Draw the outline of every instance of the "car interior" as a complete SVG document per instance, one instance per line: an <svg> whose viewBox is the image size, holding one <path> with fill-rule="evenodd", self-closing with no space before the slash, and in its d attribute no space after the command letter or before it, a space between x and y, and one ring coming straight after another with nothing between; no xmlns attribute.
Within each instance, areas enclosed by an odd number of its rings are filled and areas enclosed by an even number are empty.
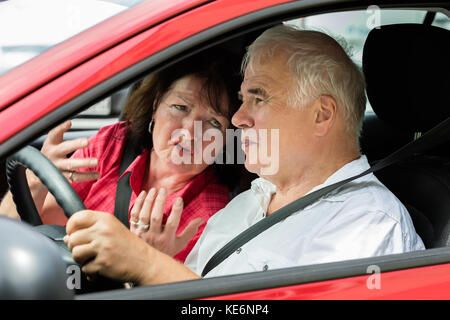
<svg viewBox="0 0 450 320"><path fill-rule="evenodd" d="M435 70L446 64L449 50L450 31L423 24L400 24L385 27L379 30L374 29L369 35L364 48L363 59L363 67L367 85L367 94L380 123L386 123L411 137L415 133L428 131L450 115L444 98L446 89L450 84L444 72L436 74ZM440 145L440 150L429 150L379 172L377 176L406 206L413 220L416 229L427 248L431 248L449 245L449 179L448 154ZM377 130L375 135L366 129L366 147L368 151L374 150L372 142L375 136L380 137L381 132ZM390 52L376 49L383 46L391 48ZM381 141L388 141L390 136L385 136Z"/></svg>
<svg viewBox="0 0 450 320"><path fill-rule="evenodd" d="M423 10L426 15L422 23L397 23L385 25L381 28L373 28L364 40L361 65L366 79L368 100L373 111L368 111L365 116L360 143L361 153L367 155L370 163L374 164L411 141L418 139L426 132L450 116L446 91L450 86L450 70L448 60L450 53L450 23L446 22L446 28L432 25L437 12ZM450 246L450 136L449 141L377 172L376 176L397 196L408 209L417 232L424 242L427 249ZM90 116L79 114L75 120L88 120L90 124L76 127L65 135L64 139L71 139L79 137L88 137L96 133L104 117L113 123L122 119L122 111L130 95L136 88L141 79L137 79L132 83L121 87L109 96L110 110L107 116ZM232 50L243 57L245 49L265 28L256 27L217 45ZM249 188L251 182L256 176L243 170L238 187L231 192L231 197ZM6 159L0 159L0 198L6 193L8 186L5 171ZM45 138L44 134L31 143L35 148L40 149ZM441 15L450 13L443 10Z"/></svg>

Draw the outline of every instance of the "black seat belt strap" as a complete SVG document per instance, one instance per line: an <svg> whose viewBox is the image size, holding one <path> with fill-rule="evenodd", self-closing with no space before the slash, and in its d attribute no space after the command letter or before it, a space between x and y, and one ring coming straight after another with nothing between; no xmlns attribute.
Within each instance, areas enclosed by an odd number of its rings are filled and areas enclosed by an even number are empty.
<svg viewBox="0 0 450 320"><path fill-rule="evenodd" d="M351 181L389 166L415 154L419 153L450 139L450 118L448 118L438 125L431 129L423 135L419 139L412 141L393 153L379 161L369 169L357 175L338 182L315 191L302 197L279 209L238 235L213 255L204 268L201 275L204 276L239 248L246 243L261 233L277 223L285 219L292 214L301 210L330 192Z"/></svg>
<svg viewBox="0 0 450 320"><path fill-rule="evenodd" d="M116 192L114 212L114 216L120 220L128 229L129 227L129 218L128 214L129 210L129 205L131 197L132 191L129 180L132 172L129 172L121 178L118 182ZM133 145L126 139L119 169L119 178L137 156L134 150Z"/></svg>

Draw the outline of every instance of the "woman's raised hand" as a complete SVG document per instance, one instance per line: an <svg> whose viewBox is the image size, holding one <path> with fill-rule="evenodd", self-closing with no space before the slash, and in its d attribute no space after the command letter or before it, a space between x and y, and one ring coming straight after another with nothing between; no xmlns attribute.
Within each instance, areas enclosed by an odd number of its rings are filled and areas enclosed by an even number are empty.
<svg viewBox="0 0 450 320"><path fill-rule="evenodd" d="M69 120L50 130L46 139L43 144L41 151L46 157L50 159L53 163L69 181L76 182L94 180L99 178L99 172L96 171L80 172L76 169L85 168L95 168L98 164L98 159L92 158L77 159L73 158L67 158L67 155L75 151L88 145L88 138L80 138L72 140L63 141L63 136L66 131L70 129L71 125L71 121Z"/></svg>
<svg viewBox="0 0 450 320"><path fill-rule="evenodd" d="M67 158L67 155L75 151L88 145L88 138L82 138L71 140L63 141L63 135L71 126L71 122L67 121L50 130L43 144L41 151L61 172L69 181L86 181L98 179L100 175L97 171L80 172L76 169L85 168L95 168L98 164L98 160L93 158L77 159ZM44 184L42 184L39 178L30 170L26 170L27 179L31 194L37 208L42 217L44 207L46 204L45 215L48 217L61 217L62 210L53 198L46 202L48 191ZM10 191L9 191L0 204L0 212L12 218L20 219Z"/></svg>
<svg viewBox="0 0 450 320"><path fill-rule="evenodd" d="M154 187L147 193L143 190L136 200L131 213L130 226L130 230L144 240L153 247L166 254L173 256L185 248L189 241L197 232L198 228L203 221L202 217L191 221L181 233L176 233L179 225L181 216L183 209L183 201L181 197L177 198L174 203L170 214L165 225L162 225L164 208L167 197L166 190L162 187L158 193Z"/></svg>

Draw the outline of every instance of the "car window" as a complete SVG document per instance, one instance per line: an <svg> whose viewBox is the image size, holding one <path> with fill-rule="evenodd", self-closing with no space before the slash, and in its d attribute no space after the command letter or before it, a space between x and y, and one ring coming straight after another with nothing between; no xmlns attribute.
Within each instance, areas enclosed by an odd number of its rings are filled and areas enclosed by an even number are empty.
<svg viewBox="0 0 450 320"><path fill-rule="evenodd" d="M361 10L323 14L286 21L285 23L299 27L324 31L336 38L340 42L346 44L346 48L352 55L353 60L360 66L362 65L362 54L364 43L370 30L381 25L400 23L423 23L423 22L428 11L422 10L382 10L376 6L370 6L365 10ZM122 90L93 105L86 110L82 112L73 119L73 130L95 130L105 125L111 124L117 121L124 104L123 96L126 91ZM437 12L432 24L443 28L450 29L450 19L441 12ZM366 107L366 113L374 113L368 100ZM111 1L122 4L123 1Z"/></svg>
<svg viewBox="0 0 450 320"><path fill-rule="evenodd" d="M0 1L0 76L5 73L63 41L83 31L96 24L144 1L143 0L20 0ZM113 109L115 100L113 95L97 103L81 114L74 122L74 129L97 129L102 126L110 124L117 119L118 112ZM88 120L89 116L95 120Z"/></svg>
<svg viewBox="0 0 450 320"><path fill-rule="evenodd" d="M360 66L362 65L362 52L365 41L370 30L383 25L401 23L423 23L423 22L428 11L422 10L387 10L381 9L377 6L370 6L365 10L359 10L347 12L340 12L323 14L287 21L284 23L303 28L312 29L325 32L329 34L339 41L343 39L347 49L352 55L353 60ZM450 29L450 19L442 13L438 12L435 17L432 25L443 28ZM366 113L374 113L369 102L367 102L366 109Z"/></svg>
<svg viewBox="0 0 450 320"><path fill-rule="evenodd" d="M131 91L131 85L130 87L126 87L115 92L111 95L94 104L78 114L72 119L72 126L71 130L97 130L102 127L116 123L119 120L121 113L127 102Z"/></svg>
<svg viewBox="0 0 450 320"><path fill-rule="evenodd" d="M94 0L9 0L0 2L0 75L1 75L61 42L108 18L117 14L132 6L136 5L145 0L108 0L104 1Z"/></svg>
<svg viewBox="0 0 450 320"><path fill-rule="evenodd" d="M432 24L432 25L443 28L449 30L450 30L450 20L447 16L440 12L438 12Z"/></svg>

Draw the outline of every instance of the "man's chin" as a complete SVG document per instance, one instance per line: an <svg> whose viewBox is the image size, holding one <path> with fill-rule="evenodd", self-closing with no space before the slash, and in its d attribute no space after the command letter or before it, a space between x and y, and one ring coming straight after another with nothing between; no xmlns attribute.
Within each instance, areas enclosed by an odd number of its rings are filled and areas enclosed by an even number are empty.
<svg viewBox="0 0 450 320"><path fill-rule="evenodd" d="M260 175L260 169L261 169L259 165L257 164L249 164L246 159L244 165L245 167L247 171L248 171L255 174Z"/></svg>
<svg viewBox="0 0 450 320"><path fill-rule="evenodd" d="M260 177L266 177L276 175L278 172L279 167L278 166L270 165L261 165L260 163L254 164L249 164L246 160L244 164L244 165L247 171L256 174Z"/></svg>

